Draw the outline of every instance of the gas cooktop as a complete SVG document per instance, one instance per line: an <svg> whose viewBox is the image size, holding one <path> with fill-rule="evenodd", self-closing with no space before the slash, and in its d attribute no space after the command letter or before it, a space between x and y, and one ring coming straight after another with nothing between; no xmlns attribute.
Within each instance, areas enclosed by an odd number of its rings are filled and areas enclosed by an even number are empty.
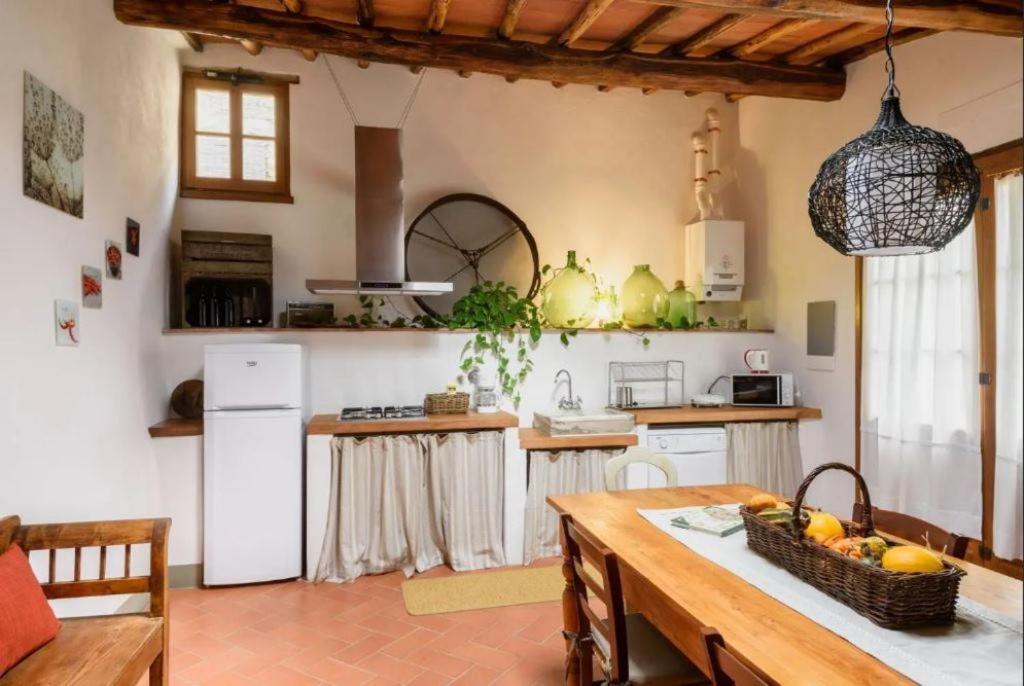
<svg viewBox="0 0 1024 686"><path fill-rule="evenodd" d="M415 405L406 406L364 407L353 407L343 408L339 416L340 421L355 421L405 419L425 418L425 411L423 406Z"/></svg>

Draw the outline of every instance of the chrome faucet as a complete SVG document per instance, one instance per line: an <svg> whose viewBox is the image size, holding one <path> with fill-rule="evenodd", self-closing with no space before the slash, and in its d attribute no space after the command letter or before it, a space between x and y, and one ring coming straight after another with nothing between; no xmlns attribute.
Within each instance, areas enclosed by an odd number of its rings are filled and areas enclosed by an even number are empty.
<svg viewBox="0 0 1024 686"><path fill-rule="evenodd" d="M567 396L562 398L558 403L559 410L580 410L582 407L582 399L578 396L574 397L572 387L572 378L570 372L565 369L561 369L556 373L555 380L556 386L564 373L567 380L568 386L568 392Z"/></svg>

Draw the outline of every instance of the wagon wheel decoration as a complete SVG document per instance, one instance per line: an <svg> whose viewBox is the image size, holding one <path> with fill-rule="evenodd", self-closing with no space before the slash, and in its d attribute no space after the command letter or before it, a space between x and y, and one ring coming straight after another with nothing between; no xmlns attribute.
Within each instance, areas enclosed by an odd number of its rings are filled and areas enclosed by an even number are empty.
<svg viewBox="0 0 1024 686"><path fill-rule="evenodd" d="M453 305L475 285L488 281L502 281L515 287L521 297L534 298L540 286L539 259L535 241L524 222L504 205L488 197L470 193L460 193L443 197L430 204L412 223L405 237L406 253L406 277L408 281L453 282L453 292L428 298L414 297L415 303L430 316L450 315Z"/></svg>

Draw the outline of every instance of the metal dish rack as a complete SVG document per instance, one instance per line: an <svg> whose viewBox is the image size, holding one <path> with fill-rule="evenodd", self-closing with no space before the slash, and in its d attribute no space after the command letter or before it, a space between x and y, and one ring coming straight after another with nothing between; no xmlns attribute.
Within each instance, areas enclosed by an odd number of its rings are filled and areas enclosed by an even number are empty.
<svg viewBox="0 0 1024 686"><path fill-rule="evenodd" d="M654 362L609 362L608 406L622 409L639 408L677 407L684 404L684 362L676 360ZM624 400L619 388L628 388L631 398Z"/></svg>

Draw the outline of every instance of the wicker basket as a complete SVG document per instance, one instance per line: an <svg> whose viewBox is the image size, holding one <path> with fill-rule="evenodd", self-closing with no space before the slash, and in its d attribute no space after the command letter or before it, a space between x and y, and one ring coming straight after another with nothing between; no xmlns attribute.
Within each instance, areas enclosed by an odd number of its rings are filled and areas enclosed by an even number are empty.
<svg viewBox="0 0 1024 686"><path fill-rule="evenodd" d="M425 398L424 406L426 414L458 414L467 413L469 409L469 405L470 395L465 392L458 392L454 393L441 393L427 394Z"/></svg>
<svg viewBox="0 0 1024 686"><path fill-rule="evenodd" d="M864 502L863 521L859 523L843 522L845 533L866 536L875 535L870 497L864 480L856 470L842 463L827 463L813 470L801 484L793 504L793 522L791 527L770 522L743 507L741 513L746 525L748 545L754 551L783 567L798 577L885 628L900 629L923 625L953 623L959 584L966 572L944 561L944 571L932 573L897 573L861 563L815 542L803 538L803 530L807 524L799 515L805 494L812 481L824 471L836 469L848 472L856 478Z"/></svg>

